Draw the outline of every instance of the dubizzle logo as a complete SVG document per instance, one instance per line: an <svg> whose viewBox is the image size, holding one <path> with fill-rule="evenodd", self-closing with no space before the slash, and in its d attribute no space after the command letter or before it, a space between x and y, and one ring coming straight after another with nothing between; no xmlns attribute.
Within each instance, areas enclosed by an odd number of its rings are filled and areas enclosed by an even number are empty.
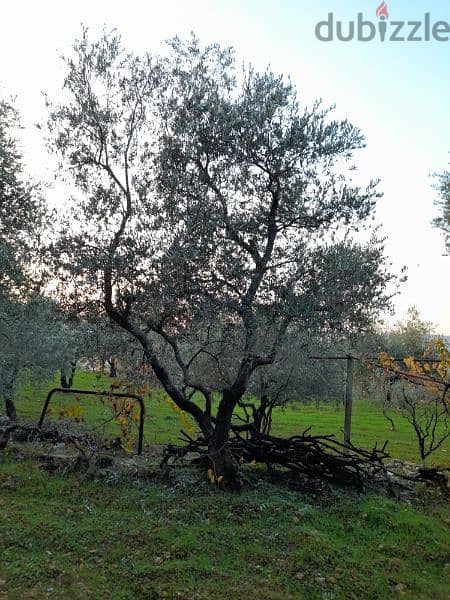
<svg viewBox="0 0 450 600"><path fill-rule="evenodd" d="M328 42L338 40L343 42L356 41L369 42L375 40L397 42L428 42L434 40L440 42L448 42L450 38L450 24L446 21L440 21L432 22L431 15L428 11L422 20L412 21L389 20L389 12L387 3L383 0L377 8L375 13L378 21L365 20L362 12L358 13L356 21L349 21L345 24L341 21L335 19L335 13L329 12L327 20L318 22L315 28L315 35L319 41Z"/></svg>
<svg viewBox="0 0 450 600"><path fill-rule="evenodd" d="M378 7L376 11L376 16L379 17L383 17L387 19L389 16L388 9L386 3L383 1Z"/></svg>

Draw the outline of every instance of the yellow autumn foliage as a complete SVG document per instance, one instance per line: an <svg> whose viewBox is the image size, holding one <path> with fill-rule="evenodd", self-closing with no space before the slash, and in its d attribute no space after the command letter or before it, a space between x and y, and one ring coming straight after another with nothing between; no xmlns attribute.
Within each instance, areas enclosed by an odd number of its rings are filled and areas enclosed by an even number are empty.
<svg viewBox="0 0 450 600"><path fill-rule="evenodd" d="M188 416L185 411L184 411L166 394L164 397L164 399L172 411L177 414L180 420L182 427L191 434L195 434L196 430L191 420Z"/></svg>
<svg viewBox="0 0 450 600"><path fill-rule="evenodd" d="M211 483L215 485L219 485L222 483L223 479L223 475L216 476L214 470L210 468L207 472L207 477L210 482Z"/></svg>

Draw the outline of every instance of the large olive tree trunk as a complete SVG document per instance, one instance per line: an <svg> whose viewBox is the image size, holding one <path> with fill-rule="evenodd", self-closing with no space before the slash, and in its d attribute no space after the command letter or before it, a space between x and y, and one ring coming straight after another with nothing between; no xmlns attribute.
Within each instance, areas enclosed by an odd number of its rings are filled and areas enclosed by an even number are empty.
<svg viewBox="0 0 450 600"><path fill-rule="evenodd" d="M212 468L217 479L222 476L225 484L229 489L241 489L243 484L240 467L238 462L230 451L228 443L233 412L239 399L231 390L225 388L217 413L215 423L215 427L208 441L208 450Z"/></svg>

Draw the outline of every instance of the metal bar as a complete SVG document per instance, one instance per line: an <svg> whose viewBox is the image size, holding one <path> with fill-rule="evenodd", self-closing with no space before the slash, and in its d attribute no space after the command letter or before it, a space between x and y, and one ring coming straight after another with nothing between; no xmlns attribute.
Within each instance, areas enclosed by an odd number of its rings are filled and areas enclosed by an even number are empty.
<svg viewBox="0 0 450 600"><path fill-rule="evenodd" d="M117 397L132 398L138 401L140 408L139 436L138 439L138 455L141 455L143 450L143 440L144 426L145 408L144 403L142 398L134 394L130 394L115 392L85 390L61 388L55 388L50 390L47 396L38 424L38 428L41 428L47 411L50 400L54 393L59 392L64 393L104 396L110 397L112 396Z"/></svg>

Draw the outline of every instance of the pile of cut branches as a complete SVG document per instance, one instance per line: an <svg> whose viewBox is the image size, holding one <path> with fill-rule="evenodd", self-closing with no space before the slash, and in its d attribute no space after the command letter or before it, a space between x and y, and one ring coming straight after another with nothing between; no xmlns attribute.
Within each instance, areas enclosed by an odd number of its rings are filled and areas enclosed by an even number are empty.
<svg viewBox="0 0 450 600"><path fill-rule="evenodd" d="M41 428L32 424L20 424L15 422L8 425L4 425L0 426L0 450L4 450L11 439L17 442L38 442L47 443L52 445L61 444L65 444L72 445L79 453L82 459L89 463L91 457L99 451L102 444L97 436L87 433L78 434L65 431L53 424L48 424Z"/></svg>
<svg viewBox="0 0 450 600"><path fill-rule="evenodd" d="M389 457L386 451L387 441L380 449L376 446L370 451L350 446L345 446L336 440L333 435L314 436L309 434L310 428L301 434L287 438L277 437L254 430L250 431L246 429L246 436L242 436L242 429L238 426L232 428L233 434L229 442L229 449L239 463L264 463L272 474L277 469L295 476L302 475L327 481L331 483L363 489L365 482L376 479L380 475L386 477L387 471L383 461ZM168 446L163 463L167 464L191 453L200 454L200 459L209 457L206 441L201 437L194 439L182 431L183 440L188 443L182 447ZM212 457L209 462L213 465L214 461Z"/></svg>
<svg viewBox="0 0 450 600"><path fill-rule="evenodd" d="M266 465L271 474L285 476L294 481L306 476L312 480L317 479L337 485L355 488L362 491L367 484L383 485L390 493L397 496L397 490L419 482L440 487L445 495L449 495L447 469L419 467L412 478L400 472L393 472L384 462L390 457L386 451L387 441L380 447L376 444L372 451L341 443L332 435L310 435L310 427L301 434L286 438L277 437L246 427L244 438L242 426L233 426L229 447L236 460L241 464L254 463ZM183 446L168 445L161 466L167 467L186 455L196 454L194 461L214 466L214 458L209 455L206 441L201 437L194 439L182 431L182 440L187 443Z"/></svg>
<svg viewBox="0 0 450 600"><path fill-rule="evenodd" d="M375 479L379 475L386 475L386 470L383 461L389 457L386 451L387 441L380 449L376 446L370 451L355 447L351 445L345 446L336 440L333 435L311 435L309 428L300 435L293 436L289 438L283 438L254 431L248 438L244 438L238 431L234 432L234 436L231 442L232 451L241 461L248 462L254 461L266 464L269 469L273 469L274 465L288 470L294 475L304 474L310 477L319 478L335 484L348 486L362 489L366 481Z"/></svg>
<svg viewBox="0 0 450 600"><path fill-rule="evenodd" d="M54 444L64 442L66 441L60 431L54 426L48 426L44 429L40 429L34 425L19 424L14 422L13 423L1 426L0 427L0 450L4 450L12 437L19 441L28 441L33 442L38 441L54 443Z"/></svg>

